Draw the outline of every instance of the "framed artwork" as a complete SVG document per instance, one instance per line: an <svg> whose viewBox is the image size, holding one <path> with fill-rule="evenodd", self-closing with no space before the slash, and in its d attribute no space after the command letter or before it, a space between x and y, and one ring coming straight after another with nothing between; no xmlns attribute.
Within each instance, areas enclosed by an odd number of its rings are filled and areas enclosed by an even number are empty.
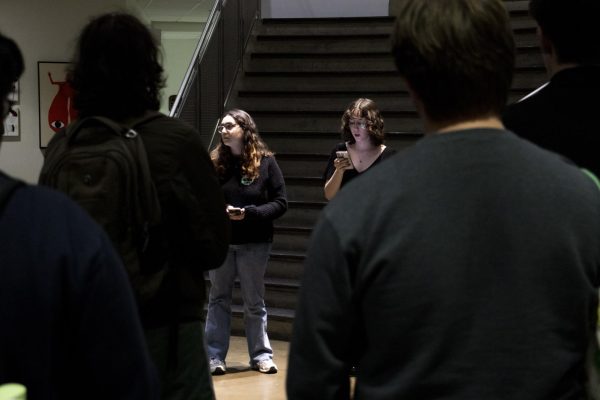
<svg viewBox="0 0 600 400"><path fill-rule="evenodd" d="M73 106L73 91L66 79L67 68L70 63L64 62L38 62L39 115L40 132L39 135L40 148L45 148L54 134L63 128L77 118L77 112Z"/></svg>

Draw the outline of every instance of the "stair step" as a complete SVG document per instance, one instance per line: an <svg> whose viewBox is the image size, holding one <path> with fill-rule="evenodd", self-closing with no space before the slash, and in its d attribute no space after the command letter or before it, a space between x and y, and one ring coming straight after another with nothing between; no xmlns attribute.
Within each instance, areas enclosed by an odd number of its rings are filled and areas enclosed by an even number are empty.
<svg viewBox="0 0 600 400"><path fill-rule="evenodd" d="M305 201L309 202L316 201L325 201L323 189L324 183L322 177L297 177L285 176L286 191L288 199L292 201ZM324 170L326 163L321 165Z"/></svg>
<svg viewBox="0 0 600 400"><path fill-rule="evenodd" d="M343 109L337 109L315 112L302 111L286 112L259 111L247 110L253 117L258 127L261 132L277 130L284 126L293 131L316 132L335 132L339 127ZM403 111L388 111L384 114L386 129L393 131L402 130L417 133L422 132L423 128L422 122L419 118L415 110L407 110ZM327 152L329 147L326 143L318 145L319 147L311 150L319 152ZM312 147L302 147L299 142L295 152L310 152ZM272 144L269 140L268 144L277 151L288 151Z"/></svg>
<svg viewBox="0 0 600 400"><path fill-rule="evenodd" d="M275 225L275 234L273 240L273 249L276 251L306 251L309 238L312 232L312 227L282 226Z"/></svg>
<svg viewBox="0 0 600 400"><path fill-rule="evenodd" d="M517 16L510 21L510 25L514 33L521 33L527 31L531 32L537 30L537 25L535 21L530 17L526 15L521 16Z"/></svg>
<svg viewBox="0 0 600 400"><path fill-rule="evenodd" d="M516 55L516 59L515 63L517 68L527 68L531 67L540 68L544 68L544 62L538 46L530 46L528 47L524 47L519 49Z"/></svg>
<svg viewBox="0 0 600 400"><path fill-rule="evenodd" d="M523 14L528 15L529 5L529 0L513 0L511 1L505 1L505 5L511 16L512 18L513 16Z"/></svg>
<svg viewBox="0 0 600 400"><path fill-rule="evenodd" d="M314 226L318 219L322 210L327 203L325 201L315 202L292 201L288 201L288 210L283 216L278 219L278 223L290 226ZM272 252L272 254L276 253L295 254L303 254L306 249L285 249L283 250L275 248Z"/></svg>
<svg viewBox="0 0 600 400"><path fill-rule="evenodd" d="M275 60L285 59L298 60L307 60L311 62L315 60L337 60L341 59L346 60L360 60L365 58L380 59L389 59L393 57L390 51L390 48L387 48L383 51L376 51L372 48L360 49L355 48L350 51L340 52L334 52L320 53L312 51L302 52L291 52L287 51L279 52L252 52L249 56L250 60L268 60L271 62Z"/></svg>
<svg viewBox="0 0 600 400"><path fill-rule="evenodd" d="M321 112L329 110L335 110L341 118L343 112L351 102L357 98L355 95L351 96L346 95L328 94L314 95L305 93L287 92L286 93L280 92L279 94L266 97L260 96L255 97L250 94L238 98L235 104L242 109L250 111L276 111L307 112ZM365 93L358 96L369 98L376 102L385 120L386 113L398 110L407 110L414 111L415 107L407 92L391 92L386 93Z"/></svg>
<svg viewBox="0 0 600 400"><path fill-rule="evenodd" d="M387 72L392 73L397 72L393 56L388 52L374 53L343 53L322 55L318 54L264 54L260 57L251 56L245 67L246 73L253 72L268 73L307 73L316 72L320 73L335 72L357 73L366 72ZM536 46L520 47L516 57L516 68L539 67L544 66L541 54Z"/></svg>
<svg viewBox="0 0 600 400"><path fill-rule="evenodd" d="M253 54L268 54L279 53L300 54L307 53L318 54L354 52L367 50L377 52L389 52L391 48L391 38L390 34L385 33L378 35L331 36L323 36L316 38L311 35L280 35L276 36L266 35L259 35L256 37L257 41L252 48Z"/></svg>
<svg viewBox="0 0 600 400"><path fill-rule="evenodd" d="M545 69L530 69L532 70L520 71L515 74L512 85L512 89L533 91L544 83L548 81L547 75Z"/></svg>
<svg viewBox="0 0 600 400"><path fill-rule="evenodd" d="M267 267L266 276L283 279L294 280L298 283L303 272L304 265L303 265L305 256L304 253L291 256L289 254L279 253L272 253Z"/></svg>
<svg viewBox="0 0 600 400"><path fill-rule="evenodd" d="M245 69L246 73L250 72L273 73L299 73L348 72L352 73L373 72L395 72L396 70L394 59L389 53L374 53L369 55L359 54L346 54L342 56L331 58L325 58L312 55L301 58L293 57L268 57L257 59L250 59L245 65Z"/></svg>
<svg viewBox="0 0 600 400"><path fill-rule="evenodd" d="M392 49L393 37L387 33L380 35L356 36L328 36L316 37L312 35L297 35L277 36L257 35L257 41L249 51L251 58L264 58L274 55L282 55L303 57L310 55L349 54L390 53ZM517 48L526 47L538 44L535 27L525 26L516 30L514 34L515 43Z"/></svg>
<svg viewBox="0 0 600 400"><path fill-rule="evenodd" d="M272 131L262 130L262 125L259 124L259 129L264 140L276 154L297 155L308 153L330 154L336 144L342 142L340 134L332 130L317 131L313 130L290 132ZM418 130L412 132L394 132L387 131L385 144L399 151L413 145L418 139L422 137L422 131ZM390 125L389 121L386 117L386 128Z"/></svg>
<svg viewBox="0 0 600 400"><path fill-rule="evenodd" d="M329 35L375 35L393 32L394 17L370 17L368 18L297 18L275 19L263 19L261 25L258 30L259 34L266 35L276 35L280 34L291 35L306 35L308 34L320 36Z"/></svg>
<svg viewBox="0 0 600 400"><path fill-rule="evenodd" d="M329 158L329 154L301 154L279 153L276 155L277 161L285 177L286 176L320 176L322 175Z"/></svg>
<svg viewBox="0 0 600 400"><path fill-rule="evenodd" d="M358 73L308 73L267 74L256 72L246 72L238 90L243 91L260 91L283 92L291 91L312 93L316 92L321 93L339 92L343 93L350 91L357 94L362 93L370 93L384 91L406 91L406 86L397 72L379 72L375 73L362 71Z"/></svg>

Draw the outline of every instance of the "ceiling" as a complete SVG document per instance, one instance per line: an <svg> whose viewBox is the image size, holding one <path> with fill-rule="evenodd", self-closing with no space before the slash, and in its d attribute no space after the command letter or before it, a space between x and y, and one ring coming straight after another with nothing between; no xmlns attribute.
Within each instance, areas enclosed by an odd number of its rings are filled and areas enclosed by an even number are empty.
<svg viewBox="0 0 600 400"><path fill-rule="evenodd" d="M208 17L215 0L134 0L136 5L148 20L154 24L155 22L186 23L204 23Z"/></svg>
<svg viewBox="0 0 600 400"><path fill-rule="evenodd" d="M198 39L202 32L211 10L216 0L133 0L135 6L149 22L153 28L160 32L161 39Z"/></svg>

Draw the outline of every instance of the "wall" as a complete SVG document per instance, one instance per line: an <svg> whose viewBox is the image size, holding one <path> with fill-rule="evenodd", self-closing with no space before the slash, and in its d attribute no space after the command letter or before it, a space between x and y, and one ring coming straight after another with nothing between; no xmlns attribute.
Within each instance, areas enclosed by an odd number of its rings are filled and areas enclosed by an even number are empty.
<svg viewBox="0 0 600 400"><path fill-rule="evenodd" d="M177 94L190 63L200 37L201 31L194 34L187 34L168 32L163 31L161 35L161 43L163 51L163 67L165 71L166 85L163 91L161 106L161 112L168 114L168 96Z"/></svg>
<svg viewBox="0 0 600 400"><path fill-rule="evenodd" d="M261 7L262 18L301 18L324 17L348 17L387 16L389 0L288 0L262 0Z"/></svg>
<svg viewBox="0 0 600 400"><path fill-rule="evenodd" d="M43 161L43 157L39 146L39 121L37 61L68 61L71 57L78 33L91 16L108 11L125 9L126 0L51 0L26 0L14 1L0 0L0 32L12 38L18 43L25 58L25 72L20 81L21 139L16 142L2 142L0 149L0 169L12 175L30 182L36 182Z"/></svg>

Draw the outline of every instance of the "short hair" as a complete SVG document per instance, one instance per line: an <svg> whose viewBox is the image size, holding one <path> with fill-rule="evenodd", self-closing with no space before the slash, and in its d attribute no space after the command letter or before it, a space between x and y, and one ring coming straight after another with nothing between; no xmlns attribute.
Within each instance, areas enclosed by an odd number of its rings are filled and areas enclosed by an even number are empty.
<svg viewBox="0 0 600 400"><path fill-rule="evenodd" d="M245 111L238 109L233 109L225 112L221 118L221 122L227 116L231 116L243 131L243 139L242 160L241 167L243 176L250 179L257 179L259 176L259 168L261 163L262 157L272 156L273 153L259 135L256 124L252 117ZM233 155L229 147L224 145L222 139L215 149L210 154L212 161L219 176L224 177L229 173L229 169L232 163Z"/></svg>
<svg viewBox="0 0 600 400"><path fill-rule="evenodd" d="M505 104L512 81L515 59L515 46L507 11L502 0L399 0L394 46L394 55L398 70L421 100L428 118L436 122L451 122L500 114Z"/></svg>
<svg viewBox="0 0 600 400"><path fill-rule="evenodd" d="M11 39L1 34L0 35L0 100L5 101L9 94L13 89L13 85L20 77L24 70L24 62L22 54L17 44Z"/></svg>
<svg viewBox="0 0 600 400"><path fill-rule="evenodd" d="M556 50L558 61L562 63L595 64L600 63L600 27L597 22L600 17L600 0L531 0L529 4L530 13L541 28L544 34L552 43Z"/></svg>
<svg viewBox="0 0 600 400"><path fill-rule="evenodd" d="M349 142L351 144L355 143L355 140L350 129L349 124L350 119L358 115L366 120L368 127L369 138L374 146L383 144L385 139L384 128L384 121L376 104L373 100L366 98L359 98L350 103L344 113L341 120L342 124L341 123L342 140Z"/></svg>
<svg viewBox="0 0 600 400"><path fill-rule="evenodd" d="M146 110L158 110L160 106L160 90L164 87L163 70L161 65L159 48L155 38L147 27L134 16L126 13L108 13L92 19L83 30L78 40L76 55L68 79L75 92L74 105L80 116L100 115L119 120L142 115Z"/></svg>

